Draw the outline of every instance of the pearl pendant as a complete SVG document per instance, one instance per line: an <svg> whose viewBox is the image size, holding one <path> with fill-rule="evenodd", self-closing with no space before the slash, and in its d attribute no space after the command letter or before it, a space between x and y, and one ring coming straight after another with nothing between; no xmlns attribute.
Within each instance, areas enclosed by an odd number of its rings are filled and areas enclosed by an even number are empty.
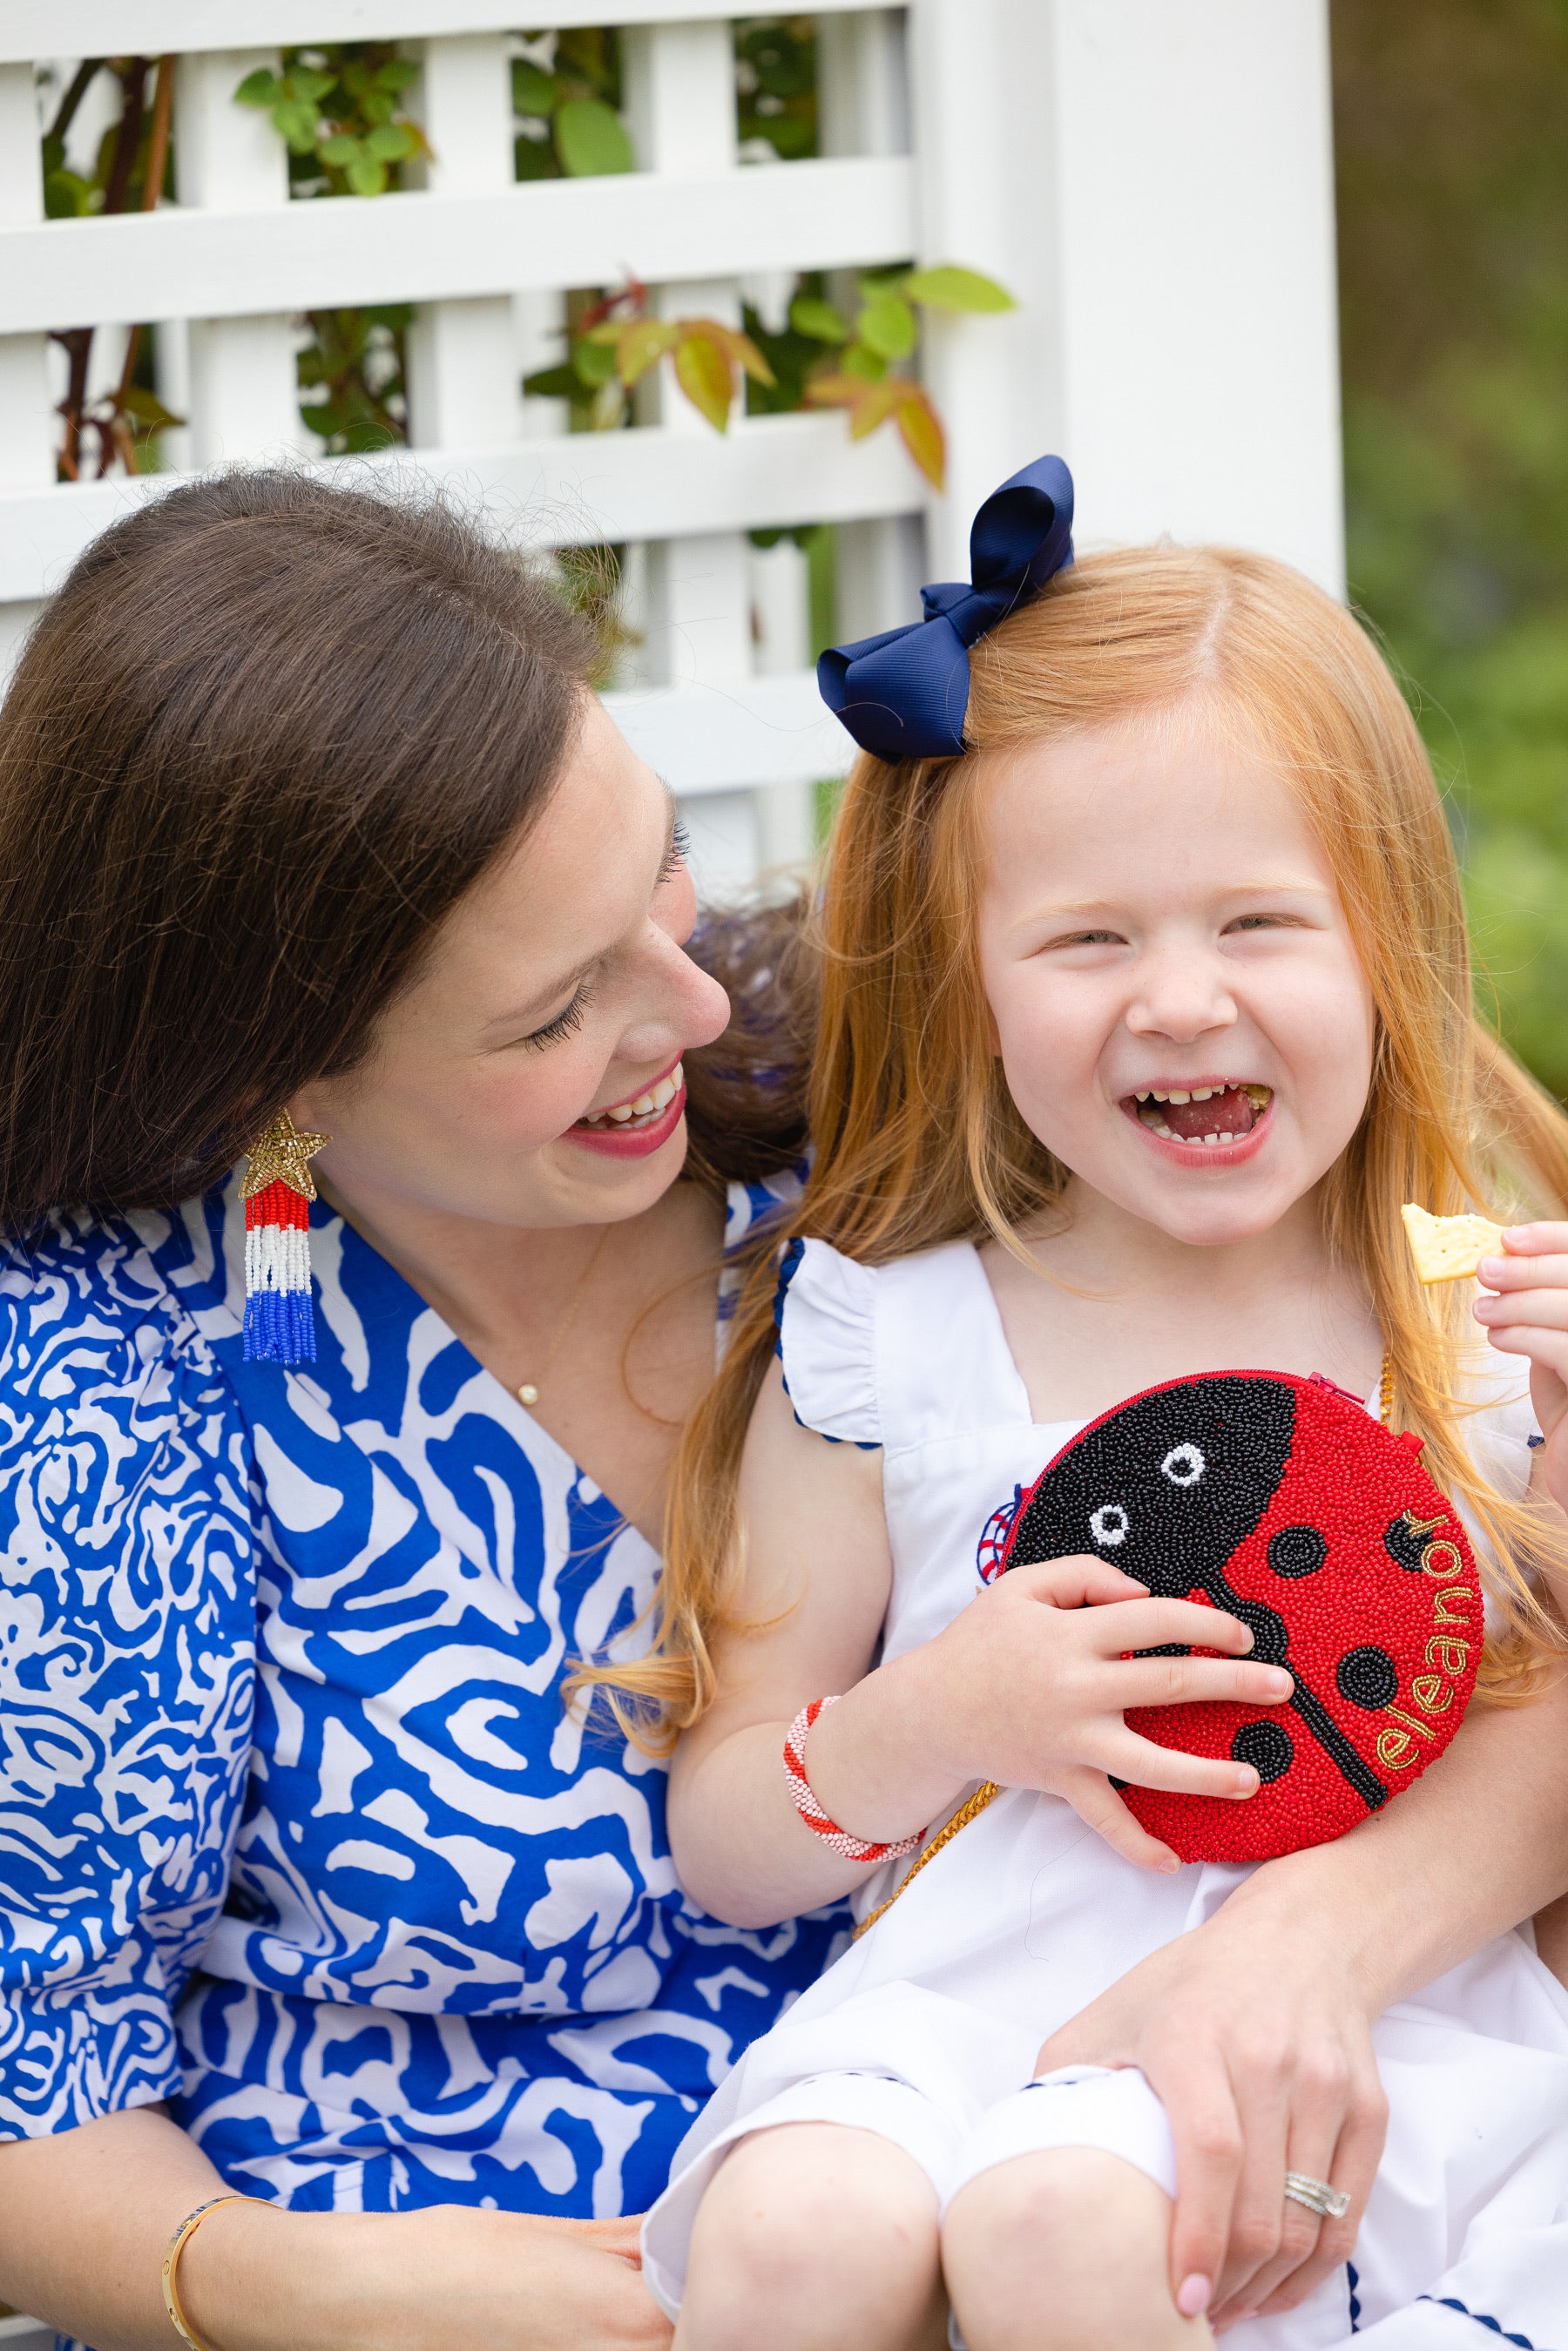
<svg viewBox="0 0 1568 2351"><path fill-rule="evenodd" d="M532 1383L525 1382L518 1388L517 1392L519 1401L526 1406L531 1406L537 1403L539 1392L538 1386Z"/></svg>

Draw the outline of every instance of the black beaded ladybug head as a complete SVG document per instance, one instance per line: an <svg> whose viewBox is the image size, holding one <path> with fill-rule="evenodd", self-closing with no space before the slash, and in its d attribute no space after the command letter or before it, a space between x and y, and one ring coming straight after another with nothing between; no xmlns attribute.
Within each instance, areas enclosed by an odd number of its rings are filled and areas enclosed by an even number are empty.
<svg viewBox="0 0 1568 2351"><path fill-rule="evenodd" d="M1144 1825L1187 1860L1265 1859L1339 1835L1426 1769L1453 1736L1473 1689L1482 1635L1480 1583L1462 1524L1418 1461L1419 1439L1394 1436L1329 1383L1270 1373L1207 1374L1150 1390L1101 1417L1063 1449L1012 1507L1001 1569L1084 1552L1104 1558L1161 1595L1206 1601L1251 1626L1256 1658L1286 1666L1296 1680L1292 1699L1275 1709L1212 1703L1134 1711L1128 1724L1159 1744L1252 1763L1263 1784L1242 1804L1128 1786L1124 1799Z"/></svg>

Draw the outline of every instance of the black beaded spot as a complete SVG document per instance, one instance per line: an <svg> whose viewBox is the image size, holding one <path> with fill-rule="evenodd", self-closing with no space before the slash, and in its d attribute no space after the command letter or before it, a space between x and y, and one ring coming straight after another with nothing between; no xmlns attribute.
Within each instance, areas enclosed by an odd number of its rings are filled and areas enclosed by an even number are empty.
<svg viewBox="0 0 1568 2351"><path fill-rule="evenodd" d="M1255 1768L1262 1783L1268 1783L1283 1777L1293 1759L1293 1741L1282 1724L1263 1719L1244 1725L1235 1733L1230 1750L1233 1760Z"/></svg>
<svg viewBox="0 0 1568 2351"><path fill-rule="evenodd" d="M1340 1661L1335 1677L1340 1694L1349 1702L1367 1711L1376 1711L1387 1706L1398 1693L1399 1678L1396 1663L1386 1651L1375 1646L1364 1646L1349 1651Z"/></svg>
<svg viewBox="0 0 1568 2351"><path fill-rule="evenodd" d="M1385 1546L1389 1555L1398 1566L1409 1572L1419 1573L1422 1567L1422 1554L1427 1537L1415 1533L1410 1525L1407 1514L1402 1514L1388 1526L1385 1535Z"/></svg>
<svg viewBox="0 0 1568 2351"><path fill-rule="evenodd" d="M1270 1567L1278 1574L1291 1579L1307 1576L1320 1569L1327 1556L1328 1546L1325 1539L1318 1530L1311 1525L1300 1524L1279 1529L1270 1540L1267 1555Z"/></svg>

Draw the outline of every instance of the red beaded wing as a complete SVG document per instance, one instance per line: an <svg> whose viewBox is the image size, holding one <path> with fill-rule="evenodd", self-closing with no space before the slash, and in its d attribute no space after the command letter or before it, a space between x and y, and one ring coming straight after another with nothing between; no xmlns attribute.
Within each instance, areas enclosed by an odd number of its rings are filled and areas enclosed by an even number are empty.
<svg viewBox="0 0 1568 2351"><path fill-rule="evenodd" d="M1079 1553L1103 1556L1161 1596L1186 1597L1224 1609L1252 1626L1256 1658L1285 1665L1296 1678L1295 1697L1273 1708L1210 1703L1134 1711L1128 1725L1161 1745L1251 1762L1261 1775L1259 1793L1242 1803L1126 1786L1124 1798L1141 1823L1187 1861L1257 1861L1339 1836L1420 1775L1452 1739L1473 1691L1482 1635L1482 1593L1473 1554L1458 1515L1419 1463L1420 1439L1393 1435L1330 1383L1273 1373L1235 1372L1197 1376L1149 1390L1100 1417L1055 1456L1018 1505L1006 1542L1003 1569Z"/></svg>

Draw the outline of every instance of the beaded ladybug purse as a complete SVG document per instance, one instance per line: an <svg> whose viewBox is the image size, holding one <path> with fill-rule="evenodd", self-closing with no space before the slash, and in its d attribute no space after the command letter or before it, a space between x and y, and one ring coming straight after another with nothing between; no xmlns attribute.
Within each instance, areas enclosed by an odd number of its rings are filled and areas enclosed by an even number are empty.
<svg viewBox="0 0 1568 2351"><path fill-rule="evenodd" d="M1148 1390L1103 1415L1062 1448L1019 1499L991 1572L1074 1554L1100 1555L1162 1596L1187 1598L1225 1610L1253 1629L1255 1659L1285 1665L1296 1680L1293 1698L1274 1708L1210 1702L1130 1711L1128 1726L1161 1745L1252 1763L1262 1784L1242 1803L1127 1786L1124 1798L1142 1824L1187 1861L1259 1861L1339 1836L1420 1775L1453 1738L1473 1691L1482 1635L1482 1592L1472 1552L1458 1514L1419 1464L1420 1439L1391 1433L1330 1382L1273 1373L1235 1372L1194 1377Z"/></svg>

